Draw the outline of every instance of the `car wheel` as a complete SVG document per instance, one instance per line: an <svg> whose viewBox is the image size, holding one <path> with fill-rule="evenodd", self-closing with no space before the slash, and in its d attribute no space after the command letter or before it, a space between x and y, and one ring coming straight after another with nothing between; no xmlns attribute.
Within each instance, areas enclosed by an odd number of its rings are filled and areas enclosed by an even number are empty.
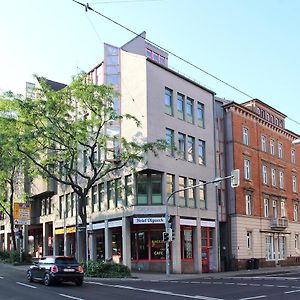
<svg viewBox="0 0 300 300"><path fill-rule="evenodd" d="M32 275L31 270L28 270L27 273L27 279L29 282L33 282L33 278Z"/></svg>
<svg viewBox="0 0 300 300"><path fill-rule="evenodd" d="M51 279L50 274L46 273L44 276L44 280L43 280L45 285L48 286L50 286L52 282L51 283Z"/></svg>
<svg viewBox="0 0 300 300"><path fill-rule="evenodd" d="M83 284L83 279L79 279L75 281L76 286L82 286Z"/></svg>

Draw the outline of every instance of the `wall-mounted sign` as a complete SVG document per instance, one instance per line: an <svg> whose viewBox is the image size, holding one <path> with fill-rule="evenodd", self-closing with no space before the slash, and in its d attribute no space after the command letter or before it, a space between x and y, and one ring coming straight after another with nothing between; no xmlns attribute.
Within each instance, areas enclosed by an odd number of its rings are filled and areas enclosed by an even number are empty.
<svg viewBox="0 0 300 300"><path fill-rule="evenodd" d="M27 203L14 203L14 212L13 210L14 224L17 225L30 225L31 211L31 204Z"/></svg>
<svg viewBox="0 0 300 300"><path fill-rule="evenodd" d="M66 229L66 233L75 233L76 231L76 227L74 226L70 227L67 227ZM56 228L55 230L55 234L58 235L64 234L64 228Z"/></svg>
<svg viewBox="0 0 300 300"><path fill-rule="evenodd" d="M144 217L142 218L133 218L133 224L165 224L165 217Z"/></svg>
<svg viewBox="0 0 300 300"><path fill-rule="evenodd" d="M216 227L216 223L215 221L201 220L201 226L204 227Z"/></svg>
<svg viewBox="0 0 300 300"><path fill-rule="evenodd" d="M108 228L121 227L122 225L122 220L114 220L116 221L112 221L108 222Z"/></svg>
<svg viewBox="0 0 300 300"><path fill-rule="evenodd" d="M191 226L197 226L197 224L196 220L192 219L180 219L180 225Z"/></svg>

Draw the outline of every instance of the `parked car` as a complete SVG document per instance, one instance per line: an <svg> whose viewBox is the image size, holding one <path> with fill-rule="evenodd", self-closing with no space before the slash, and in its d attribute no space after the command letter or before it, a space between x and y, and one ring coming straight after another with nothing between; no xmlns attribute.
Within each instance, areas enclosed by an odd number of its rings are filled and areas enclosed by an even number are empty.
<svg viewBox="0 0 300 300"><path fill-rule="evenodd" d="M34 263L27 271L27 278L29 282L36 281L42 281L47 286L55 283L62 282L74 282L78 286L82 286L83 282L84 275L84 271L75 258L70 256L45 256L47 257L42 257L39 261Z"/></svg>

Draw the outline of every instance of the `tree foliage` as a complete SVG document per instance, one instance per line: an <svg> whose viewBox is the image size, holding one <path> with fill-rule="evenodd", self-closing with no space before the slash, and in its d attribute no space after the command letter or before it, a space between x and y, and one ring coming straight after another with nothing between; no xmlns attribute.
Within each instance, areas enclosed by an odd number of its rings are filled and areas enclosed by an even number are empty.
<svg viewBox="0 0 300 300"><path fill-rule="evenodd" d="M78 196L78 213L84 226L87 222L86 200L91 187L96 183L103 180L109 175L128 166L133 166L144 159L146 153L151 152L155 154L166 148L165 141L144 142L146 141L129 140L113 131L124 122L133 122L138 134L140 122L130 114L122 115L114 109L114 101L118 96L110 86L96 85L89 81L87 74L80 74L74 78L71 84L58 91L52 89L45 79L36 77L41 86L34 91L36 97L28 98L18 97L10 95L9 105L12 112L11 119L15 121L16 131L19 135L12 140L20 154L28 158L45 178L51 178L67 186L71 187ZM88 168L83 167L88 161ZM113 159L107 159L109 155Z"/></svg>

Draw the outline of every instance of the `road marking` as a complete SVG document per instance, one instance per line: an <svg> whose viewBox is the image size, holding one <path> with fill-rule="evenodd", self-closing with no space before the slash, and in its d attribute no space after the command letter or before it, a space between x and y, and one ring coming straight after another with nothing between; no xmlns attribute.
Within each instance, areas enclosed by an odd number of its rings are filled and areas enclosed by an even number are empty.
<svg viewBox="0 0 300 300"><path fill-rule="evenodd" d="M293 293L300 292L300 290L292 290L294 291L289 291L285 292L285 294L289 294Z"/></svg>
<svg viewBox="0 0 300 300"><path fill-rule="evenodd" d="M259 295L261 296L257 296L245 298L241 298L238 300L246 300L257 299L264 298L267 296L265 295Z"/></svg>
<svg viewBox="0 0 300 300"><path fill-rule="evenodd" d="M261 286L268 287L274 287L276 285L268 284L264 284Z"/></svg>
<svg viewBox="0 0 300 300"><path fill-rule="evenodd" d="M36 289L34 288L36 288L38 287L26 284L20 282L16 282L17 284L27 287Z"/></svg>
<svg viewBox="0 0 300 300"><path fill-rule="evenodd" d="M288 288L290 286L286 286L282 285L283 286L277 286L277 288Z"/></svg>
<svg viewBox="0 0 300 300"><path fill-rule="evenodd" d="M199 295L193 296L194 295L179 294L167 291L150 289L137 288L135 287L120 285L116 285L108 284L97 282L92 282L90 281L86 282L85 280L85 283L98 285L108 287L126 289L150 293L153 293L178 297L193 299L206 300L223 300L225 299L209 297Z"/></svg>
<svg viewBox="0 0 300 300"><path fill-rule="evenodd" d="M83 298L79 298L64 294L59 294L60 296L65 297L70 299L81 300L85 300Z"/></svg>
<svg viewBox="0 0 300 300"><path fill-rule="evenodd" d="M0 276L0 279L4 279L4 277Z"/></svg>

